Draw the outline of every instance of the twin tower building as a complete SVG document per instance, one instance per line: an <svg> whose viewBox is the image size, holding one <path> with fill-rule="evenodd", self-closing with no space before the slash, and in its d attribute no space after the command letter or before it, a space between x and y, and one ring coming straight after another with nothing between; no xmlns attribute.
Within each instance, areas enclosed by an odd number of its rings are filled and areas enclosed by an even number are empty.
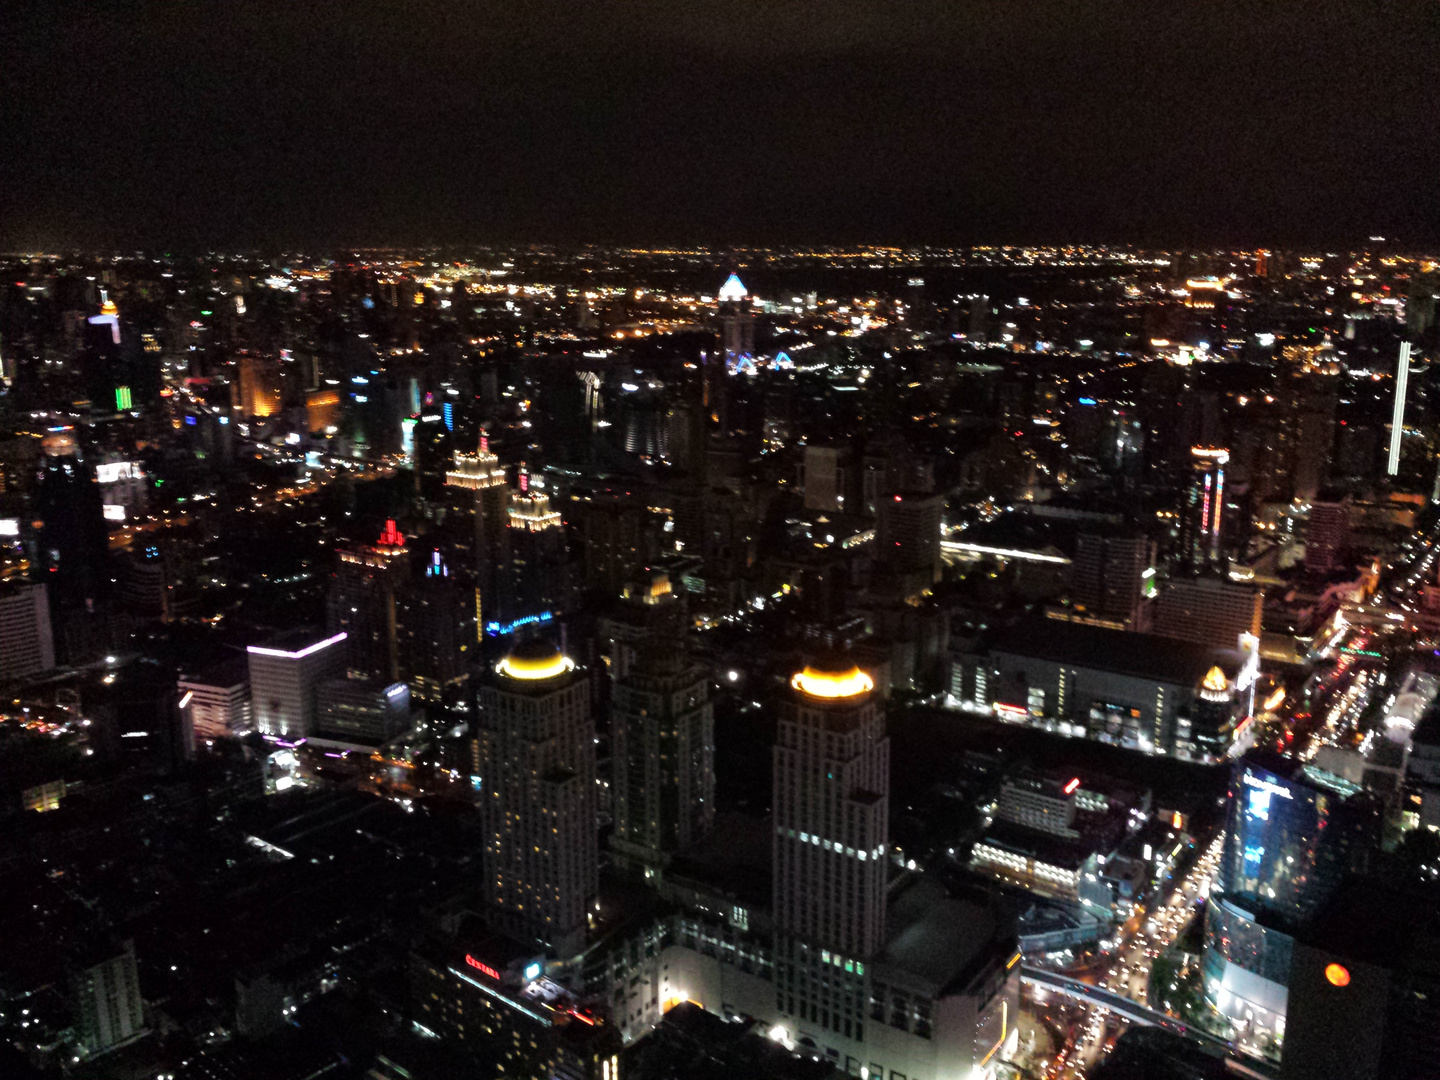
<svg viewBox="0 0 1440 1080"><path fill-rule="evenodd" d="M519 643L497 666L482 690L477 748L486 844L486 890L496 925L518 939L543 941L561 958L584 948L591 906L598 892L596 735L588 676L547 639ZM686 654L683 604L671 591L667 575L656 572L626 590L621 616L608 624L611 641L611 807L614 823L611 846L618 859L636 867L656 867L707 835L714 821L714 721L707 673Z"/></svg>
<svg viewBox="0 0 1440 1080"><path fill-rule="evenodd" d="M888 847L889 744L880 694L871 677L844 657L831 657L796 672L782 696L773 755L772 911L749 922L745 953L762 961L740 965L719 951L687 943L685 931L650 936L664 943L654 959L655 998L667 1004L693 1000L711 1011L763 1020L775 1038L831 1060L850 1075L927 1080L987 1077L1014 1036L1019 974L1014 939L985 909L951 899L936 885L894 866ZM512 649L482 690L477 746L483 825L486 898L493 926L522 941L543 944L562 965L596 946L593 921L599 895L595 732L588 676L552 644L533 639ZM663 874L668 859L703 840L714 823L714 725L708 673L685 650L684 606L657 572L627 590L623 614L610 625L612 859ZM669 917L678 929L700 915L681 911ZM623 1023L628 1038L642 1033Z"/></svg>

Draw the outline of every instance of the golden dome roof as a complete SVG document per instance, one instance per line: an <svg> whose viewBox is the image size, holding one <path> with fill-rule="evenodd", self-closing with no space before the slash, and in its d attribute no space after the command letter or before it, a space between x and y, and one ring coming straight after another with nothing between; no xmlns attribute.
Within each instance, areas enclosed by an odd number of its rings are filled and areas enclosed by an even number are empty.
<svg viewBox="0 0 1440 1080"><path fill-rule="evenodd" d="M837 699L855 697L869 692L874 686L873 679L850 660L831 660L827 661L815 661L806 665L803 670L792 677L791 686L812 698Z"/></svg>
<svg viewBox="0 0 1440 1080"><path fill-rule="evenodd" d="M567 673L575 667L574 662L564 655L553 643L537 640L516 645L511 651L495 668L498 673L517 680L534 681L552 678Z"/></svg>

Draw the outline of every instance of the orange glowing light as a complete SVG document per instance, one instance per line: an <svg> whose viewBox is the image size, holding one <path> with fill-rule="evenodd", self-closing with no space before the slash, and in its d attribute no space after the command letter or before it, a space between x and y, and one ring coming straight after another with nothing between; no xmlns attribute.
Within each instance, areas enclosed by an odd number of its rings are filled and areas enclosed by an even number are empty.
<svg viewBox="0 0 1440 1080"><path fill-rule="evenodd" d="M832 699L857 696L873 689L873 680L856 666L845 672L832 672L820 670L807 666L803 671L793 676L791 682L792 687L812 697Z"/></svg>
<svg viewBox="0 0 1440 1080"><path fill-rule="evenodd" d="M1338 963L1329 963L1325 969L1325 977L1330 984L1338 988L1342 988L1348 986L1351 980L1351 975L1346 967Z"/></svg>

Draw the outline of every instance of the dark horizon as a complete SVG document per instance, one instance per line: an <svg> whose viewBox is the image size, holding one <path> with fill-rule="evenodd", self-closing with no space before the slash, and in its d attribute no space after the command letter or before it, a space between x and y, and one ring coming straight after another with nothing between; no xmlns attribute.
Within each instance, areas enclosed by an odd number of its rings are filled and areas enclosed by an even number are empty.
<svg viewBox="0 0 1440 1080"><path fill-rule="evenodd" d="M0 145L0 248L368 247L513 243L893 244L1118 243L1151 246L1355 246L1376 233L1416 246L1440 239L1432 192L1440 167L1440 20L1433 5L1336 3L1311 6L1075 4L880 5L843 1L827 5L593 4L565 11L479 4L459 10L393 6L268 5L30 8L9 12L0 79L7 114Z"/></svg>

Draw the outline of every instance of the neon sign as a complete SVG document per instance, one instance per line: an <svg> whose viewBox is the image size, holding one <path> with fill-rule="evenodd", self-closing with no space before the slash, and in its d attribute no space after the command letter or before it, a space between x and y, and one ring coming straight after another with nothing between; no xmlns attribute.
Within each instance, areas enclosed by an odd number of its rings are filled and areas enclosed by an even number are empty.
<svg viewBox="0 0 1440 1080"><path fill-rule="evenodd" d="M467 954L464 959L468 965L495 980L500 981L501 977L500 973L492 967L480 961L471 955Z"/></svg>

